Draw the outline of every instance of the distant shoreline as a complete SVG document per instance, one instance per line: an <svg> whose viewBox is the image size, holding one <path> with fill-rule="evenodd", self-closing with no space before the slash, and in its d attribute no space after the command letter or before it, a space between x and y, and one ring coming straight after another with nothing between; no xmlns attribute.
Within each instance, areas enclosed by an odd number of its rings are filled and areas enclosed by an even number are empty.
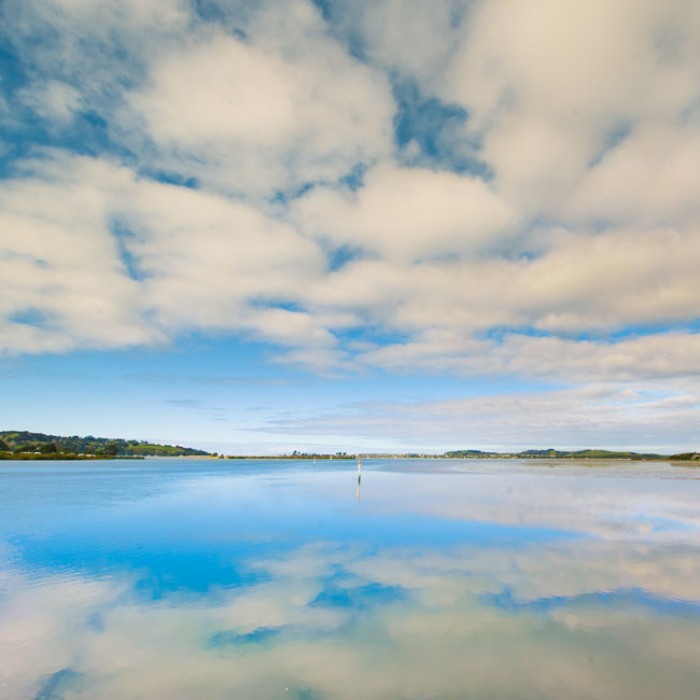
<svg viewBox="0 0 700 700"><path fill-rule="evenodd" d="M50 455L0 452L0 462L39 462L66 461L74 462L145 461L168 461L172 462L184 460L227 462L259 461L313 463L352 463L359 461L400 460L404 461L447 462L526 462L543 465L556 463L564 465L586 462L593 466L597 463L654 463L663 462L688 466L700 466L700 454L690 452L690 456L680 455L658 455L643 458L621 457L573 457L561 458L541 456L535 457L509 456L504 455L474 458L447 457L443 455L432 455L412 456L391 454L375 455L358 455L339 458L333 457L292 457L288 455L200 456L171 456L167 455L139 456L114 456L54 453Z"/></svg>
<svg viewBox="0 0 700 700"><path fill-rule="evenodd" d="M93 461L116 460L124 460L128 461L139 460L144 460L144 456L115 456L84 454L70 453L62 453L58 452L49 454L0 452L0 461Z"/></svg>
<svg viewBox="0 0 700 700"><path fill-rule="evenodd" d="M175 445L169 445L137 440L84 436L62 436L24 431L0 431L0 460L26 461L65 460L73 461L114 459L177 458L246 460L252 459L314 461L350 461L365 459L497 460L527 460L542 459L562 461L574 460L667 461L691 462L700 460L700 452L677 453L668 455L646 452L599 449L561 450L552 448L523 450L519 452L501 452L473 449L452 450L437 454L415 452L385 453L359 451L355 453L339 451L332 453L321 453L295 450L289 454L265 455L227 455Z"/></svg>

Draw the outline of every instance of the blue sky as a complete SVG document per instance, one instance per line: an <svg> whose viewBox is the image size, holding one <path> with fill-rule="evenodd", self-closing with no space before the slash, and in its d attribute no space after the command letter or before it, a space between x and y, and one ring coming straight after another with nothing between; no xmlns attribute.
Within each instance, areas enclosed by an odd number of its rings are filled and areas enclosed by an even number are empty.
<svg viewBox="0 0 700 700"><path fill-rule="evenodd" d="M490 2L391 0L372 2L172 0L6 0L0 8L0 418L2 428L142 438L197 445L232 453L271 453L295 449L440 451L453 448L610 447L669 450L697 449L700 396L700 206L700 11L695 2L650 0Z"/></svg>

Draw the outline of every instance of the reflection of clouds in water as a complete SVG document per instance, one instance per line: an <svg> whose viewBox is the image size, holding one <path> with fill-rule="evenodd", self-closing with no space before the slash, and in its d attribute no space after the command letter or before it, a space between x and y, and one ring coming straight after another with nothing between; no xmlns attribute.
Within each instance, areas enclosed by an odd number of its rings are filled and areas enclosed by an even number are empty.
<svg viewBox="0 0 700 700"><path fill-rule="evenodd" d="M208 597L177 594L153 603L128 595L126 585L60 576L33 583L17 573L5 576L0 611L0 647L6 676L0 685L3 699L35 697L65 668L72 672L61 677L81 680L63 691L65 698L120 700L155 697L172 699L249 697L338 698L588 698L695 700L700 679L700 611L686 606L683 616L643 601L696 601L700 564L697 547L632 543L621 548L608 541L586 540L535 547L495 549L467 547L448 552L385 550L370 556L354 546L308 545L272 561L255 563L273 579L243 588L223 589ZM609 603L615 591L629 592Z"/></svg>
<svg viewBox="0 0 700 700"><path fill-rule="evenodd" d="M79 659L83 649L99 636L92 616L107 608L123 594L124 588L111 582L98 582L76 577L58 576L42 581L32 580L11 570L2 576L0 605L0 697L12 699L27 697L28 692L41 686L41 680L69 667Z"/></svg>
<svg viewBox="0 0 700 700"><path fill-rule="evenodd" d="M557 478L516 473L508 474L402 475L367 469L361 504L354 502L355 476L323 472L208 479L131 506L126 519L107 514L101 530L90 520L89 547L83 545L87 524L77 521L72 530L76 557L56 555L66 533L25 542L21 551L0 550L0 696L5 700L93 700L224 698L464 698L588 698L696 700L700 677L700 534L695 481L655 479L579 477L575 467ZM150 599L134 586L144 570L153 575L160 564L176 584ZM88 563L113 552L116 545L130 570L124 580ZM46 576L53 565L72 572L80 564L84 576ZM207 584L203 587L189 585L195 573ZM551 536L532 537L544 527ZM327 543L299 546L325 538Z"/></svg>
<svg viewBox="0 0 700 700"><path fill-rule="evenodd" d="M432 596L442 593L457 581L461 591L465 585L470 592L498 592L505 588L513 590L523 601L552 596L577 596L588 592L633 589L648 591L662 598L689 600L700 598L697 582L700 578L700 549L692 546L671 547L658 545L625 543L623 547L604 541L583 540L563 545L553 544L544 547L497 550L478 548L463 548L455 555L431 552L412 554L397 553L359 559L352 564L352 570L359 575L386 585L398 585Z"/></svg>
<svg viewBox="0 0 700 700"><path fill-rule="evenodd" d="M693 480L655 478L652 489L647 479L635 479L628 476L592 478L593 471L589 468L582 475L573 464L564 478L560 475L547 478L547 471L535 475L466 473L440 479L426 475L408 480L392 475L372 474L372 484L365 499L367 508L385 513L403 513L407 511L457 520L466 520L520 526L546 527L566 531L573 531L613 540L625 539L696 543L700 542L700 512L697 507L697 482ZM627 471L633 474L635 467L628 466ZM377 506L370 500L374 496Z"/></svg>

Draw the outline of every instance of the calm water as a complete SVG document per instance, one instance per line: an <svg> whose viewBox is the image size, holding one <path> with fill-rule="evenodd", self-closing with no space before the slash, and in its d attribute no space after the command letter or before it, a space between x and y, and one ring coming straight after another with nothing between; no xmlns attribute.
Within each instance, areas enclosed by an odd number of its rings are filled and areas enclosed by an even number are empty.
<svg viewBox="0 0 700 700"><path fill-rule="evenodd" d="M0 698L47 700L342 699L607 700L696 700L700 695L700 470L660 464L366 461L359 494L355 463L152 460L140 462L54 463L0 463Z"/></svg>

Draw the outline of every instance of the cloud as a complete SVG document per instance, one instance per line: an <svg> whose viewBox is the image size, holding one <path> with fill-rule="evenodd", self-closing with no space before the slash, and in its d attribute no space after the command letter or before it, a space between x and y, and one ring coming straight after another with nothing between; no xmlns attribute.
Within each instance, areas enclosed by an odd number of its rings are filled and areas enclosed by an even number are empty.
<svg viewBox="0 0 700 700"><path fill-rule="evenodd" d="M405 343L394 343L364 347L357 359L373 367L406 372L417 370L460 373L465 376L506 375L559 381L588 382L595 381L643 383L656 380L674 381L686 377L691 383L700 372L697 356L700 337L696 334L672 333L626 338L609 342L509 334L501 340L472 340L467 336L449 331L432 331Z"/></svg>
<svg viewBox="0 0 700 700"><path fill-rule="evenodd" d="M302 229L316 237L325 239L337 247L347 246L378 254L385 259L404 261L474 252L484 247L497 246L499 237L512 226L512 214L507 206L482 180L443 172L383 165L370 171L364 179L364 185L358 192L313 191L298 202L295 212Z"/></svg>
<svg viewBox="0 0 700 700"><path fill-rule="evenodd" d="M572 202L573 214L581 220L599 219L619 223L635 221L652 226L664 226L673 221L681 230L697 230L699 216L697 199L698 163L700 156L700 134L696 125L686 124L675 125L651 120L637 127L615 148L605 153L601 159L586 175Z"/></svg>
<svg viewBox="0 0 700 700"><path fill-rule="evenodd" d="M193 175L212 188L252 195L274 195L277 191L290 192L312 181L334 181L347 174L359 163L370 163L390 152L393 103L385 76L349 56L325 31L317 12L307 3L295 2L255 17L243 38L217 31L169 52L154 62L146 83L127 97L128 103L159 149L155 162L162 158L167 167Z"/></svg>
<svg viewBox="0 0 700 700"><path fill-rule="evenodd" d="M620 1L587 3L542 1L520 4L504 1L480 4L471 17L460 50L444 83L443 93L465 105L473 113L473 128L483 135L483 155L496 172L500 185L525 208L559 212L591 162L620 124L636 125L646 120L676 121L698 97L698 44L692 39L698 20L697 8L684 0L669 3Z"/></svg>
<svg viewBox="0 0 700 700"><path fill-rule="evenodd" d="M5 236L2 242L6 352L32 352L72 348L78 345L104 347L161 342L184 328L244 329L292 346L333 345L329 334L302 313L272 309L267 306L293 299L308 280L322 271L325 262L318 248L288 227L243 204L217 196L138 178L131 170L106 161L57 154L32 163L27 174L5 183L2 199Z"/></svg>
<svg viewBox="0 0 700 700"><path fill-rule="evenodd" d="M62 123L72 120L76 113L80 110L82 103L80 93L73 86L56 80L43 83L36 83L22 93L22 101L38 115L50 121L55 121Z"/></svg>
<svg viewBox="0 0 700 700"><path fill-rule="evenodd" d="M19 140L31 140L37 136L30 128L37 116L58 135L71 125L71 116L85 116L93 122L102 120L107 129L116 135L118 114L125 91L140 81L145 66L171 42L180 43L190 30L186 3L179 0L152 1L126 0L118 5L94 0L48 0L44 2L9 0L1 8L3 38L8 48L8 56L16 58L16 62L7 61L3 72L8 79L8 90L17 83L19 100L15 100L8 121L13 128L20 128ZM85 141L89 122L83 122L80 135ZM27 107L34 111L33 115L20 111Z"/></svg>
<svg viewBox="0 0 700 700"><path fill-rule="evenodd" d="M512 255L523 242L494 234L509 219L506 207L479 181L448 173L382 168L370 174L360 195L316 191L301 199L290 223L243 202L185 187L152 181L110 161L75 157L56 152L23 164L24 172L5 182L2 200L6 234L2 242L7 293L3 296L8 352L67 350L80 342L96 347L162 342L187 329L234 330L293 349L286 360L328 368L349 363L348 349L356 356L355 364L398 370L413 369L578 379L678 376L697 372L696 335L682 331L614 340L576 339L575 334L610 333L631 323L640 326L689 323L695 316L699 287L695 272L700 256L699 236L671 229L617 230L580 236L563 229L540 232L536 256ZM341 348L337 333L369 322L406 335L402 343ZM330 267L328 245L365 251L334 270ZM478 337L495 327L503 329L500 339ZM410 204L402 208L397 202L413 186ZM458 260L439 259L456 252Z"/></svg>
<svg viewBox="0 0 700 700"><path fill-rule="evenodd" d="M700 258L700 237L695 233L681 233L667 228L643 231L621 230L583 236L560 230L541 235L537 256L482 257L474 253L461 260L429 260L411 264L394 260L354 258L324 276L306 290L305 299L310 308L344 310L403 336L400 341L381 344L361 354L361 361L391 369L460 370L480 374L505 372L517 375L579 379L662 376L696 372L696 335L685 328L696 318L696 300L700 295L696 271ZM415 238L408 244L386 245L394 256L416 251L421 243ZM375 249L385 245L378 232L371 244ZM353 213L335 220L352 222ZM375 230L392 225L383 221Z"/></svg>
<svg viewBox="0 0 700 700"><path fill-rule="evenodd" d="M127 232L125 245L144 275L143 285L148 299L158 318L168 325L190 327L194 325L227 327L247 312L248 302L288 302L296 296L293 288L300 288L323 269L324 259L318 247L300 236L292 229L248 205L222 197L179 187L141 180L134 188L134 197L118 210Z"/></svg>
<svg viewBox="0 0 700 700"><path fill-rule="evenodd" d="M332 27L347 44L362 52L372 64L379 65L385 70L418 80L421 84L429 85L439 78L449 64L451 56L459 45L464 19L469 9L469 3L462 0L436 0L428 6L418 0L359 0L350 4L332 1L324 4Z"/></svg>
<svg viewBox="0 0 700 700"><path fill-rule="evenodd" d="M85 119L80 128L86 133L102 122L99 148L133 155L142 169L168 173L189 181L194 178L215 191L266 197L293 191L315 180L335 180L346 175L359 163L369 163L390 153L393 101L388 81L382 73L348 55L327 30L312 2L264 3L254 10L224 8L218 13L226 22L205 21L192 4L176 0L164 3L131 1L119 5L91 1L66 3L52 0L47 4L8 2L3 10L7 40L24 62L24 104L56 128L65 123L69 112L78 112ZM24 115L16 113L15 128Z"/></svg>
<svg viewBox="0 0 700 700"><path fill-rule="evenodd" d="M583 388L502 394L461 399L417 402L379 401L342 406L332 412L311 416L279 418L268 422L266 428L271 434L332 435L354 440L358 444L383 440L385 445L403 445L412 450L436 450L468 448L521 450L539 446L578 449L592 446L655 450L696 449L695 425L700 407L700 394L696 383L685 390L663 390L657 385L636 391L624 386L606 385L588 385Z"/></svg>
<svg viewBox="0 0 700 700"><path fill-rule="evenodd" d="M0 262L2 266L3 350L13 353L66 350L83 343L100 348L157 342L163 338L157 329L150 328L142 321L138 284L124 273L107 220L108 204L99 186L107 179L118 190L129 186L125 172L97 162L82 162L85 180L61 172L51 162L45 177L5 181L0 195L3 236L0 242ZM31 315L27 322L23 322L23 314Z"/></svg>
<svg viewBox="0 0 700 700"><path fill-rule="evenodd" d="M698 7L688 0L481 2L440 1L427 8L412 0L353 3L269 2L255 3L122 2L3 2L2 35L9 49L2 67L2 124L7 132L0 209L0 336L4 353L19 354L165 344L193 331L265 341L277 349L272 359L316 368L321 372L384 371L515 377L565 383L659 381L677 382L696 375L700 229L697 189L700 161ZM436 119L412 119L428 103Z"/></svg>

